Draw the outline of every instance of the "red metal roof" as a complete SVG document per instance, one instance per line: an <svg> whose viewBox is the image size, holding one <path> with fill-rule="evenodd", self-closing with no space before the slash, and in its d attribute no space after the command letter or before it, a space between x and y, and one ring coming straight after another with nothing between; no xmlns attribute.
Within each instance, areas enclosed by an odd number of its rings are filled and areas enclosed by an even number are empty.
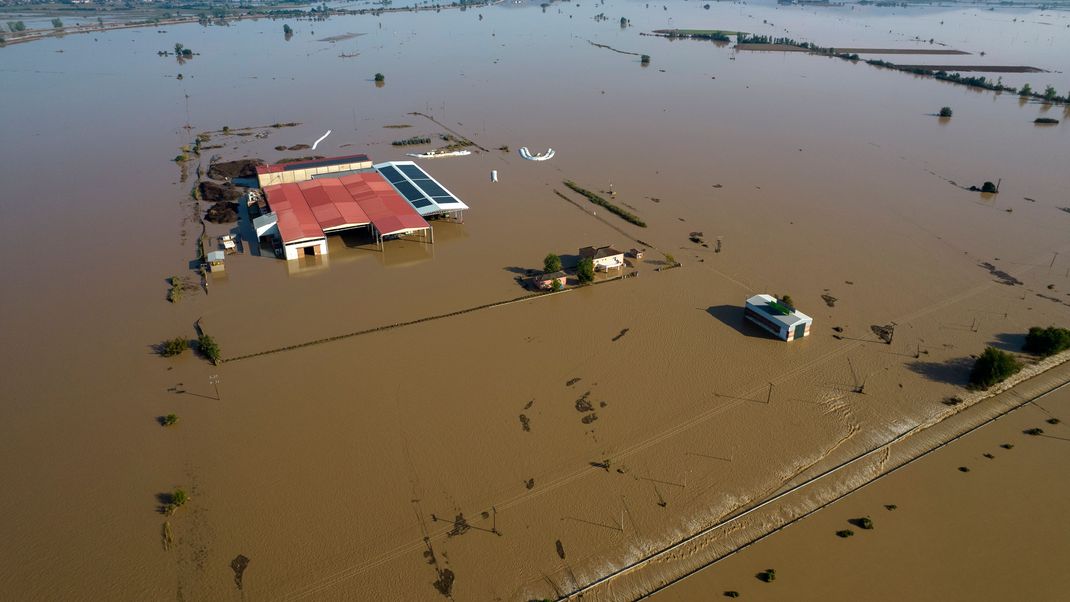
<svg viewBox="0 0 1070 602"><path fill-rule="evenodd" d="M341 182L335 179L321 179L303 182L297 184L320 226L323 230L328 230L341 227L351 227L368 224L371 220L358 203L348 192Z"/></svg>
<svg viewBox="0 0 1070 602"><path fill-rule="evenodd" d="M376 171L346 175L341 178L322 178L298 183L267 186L264 190L269 207L277 214L279 231L284 245L304 239L324 237L324 230L372 224L382 236L430 227L412 206Z"/></svg>
<svg viewBox="0 0 1070 602"><path fill-rule="evenodd" d="M310 238L323 238L324 234L314 213L305 199L299 186L295 184L280 184L263 188L270 208L277 215L279 232L284 244Z"/></svg>
<svg viewBox="0 0 1070 602"><path fill-rule="evenodd" d="M357 201L368 216L378 232L384 236L412 230L425 229L430 227L414 208L377 172L367 172L343 176L339 180Z"/></svg>

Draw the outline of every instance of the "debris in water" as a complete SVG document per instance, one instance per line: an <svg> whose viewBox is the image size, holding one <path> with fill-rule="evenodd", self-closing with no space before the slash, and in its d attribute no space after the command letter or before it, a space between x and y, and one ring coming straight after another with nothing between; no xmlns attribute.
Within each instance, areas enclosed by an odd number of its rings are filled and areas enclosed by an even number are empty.
<svg viewBox="0 0 1070 602"><path fill-rule="evenodd" d="M581 381L582 380L580 377L576 377L571 379L566 382L566 386L571 386Z"/></svg>
<svg viewBox="0 0 1070 602"><path fill-rule="evenodd" d="M242 590L243 584L243 575L250 561L250 559L240 554L231 561L230 566L234 573L234 581L239 591Z"/></svg>
<svg viewBox="0 0 1070 602"><path fill-rule="evenodd" d="M979 266L985 269L1001 283L1010 286L1023 284L1022 282L1008 273L997 268L992 264L988 262L982 262Z"/></svg>
<svg viewBox="0 0 1070 602"><path fill-rule="evenodd" d="M531 490L534 486L534 482L535 484L534 478L529 478L529 479L525 481L525 485L526 489Z"/></svg>
<svg viewBox="0 0 1070 602"><path fill-rule="evenodd" d="M459 513L453 521L454 527L446 534L451 537L461 535L468 531L470 527L466 519L464 518L463 513Z"/></svg>
<svg viewBox="0 0 1070 602"><path fill-rule="evenodd" d="M590 424L598 419L597 414L592 412L592 413L586 415L580 420L584 424Z"/></svg>
<svg viewBox="0 0 1070 602"><path fill-rule="evenodd" d="M891 344L894 334L895 324L889 324L884 326L876 325L871 325L871 329L876 336L877 336L887 344Z"/></svg>
<svg viewBox="0 0 1070 602"><path fill-rule="evenodd" d="M826 303L828 307L834 307L838 299L826 293L825 293L820 296Z"/></svg>
<svg viewBox="0 0 1070 602"><path fill-rule="evenodd" d="M524 414L519 414L519 418L522 428L526 432L530 432L530 419Z"/></svg>
<svg viewBox="0 0 1070 602"><path fill-rule="evenodd" d="M560 558L563 559L566 557L562 542L560 540L556 540L555 544L557 553Z"/></svg>
<svg viewBox="0 0 1070 602"><path fill-rule="evenodd" d="M433 584L436 590L446 597L451 597L452 587L455 579L455 575L451 569L447 568L438 570L438 579Z"/></svg>
<svg viewBox="0 0 1070 602"><path fill-rule="evenodd" d="M576 400L575 405L576 410L580 412L590 412L594 409L588 399L591 392L587 390L580 398Z"/></svg>
<svg viewBox="0 0 1070 602"><path fill-rule="evenodd" d="M615 342L620 339L626 334L628 333L630 329L628 328L623 328L619 333L619 334L612 338L612 342Z"/></svg>

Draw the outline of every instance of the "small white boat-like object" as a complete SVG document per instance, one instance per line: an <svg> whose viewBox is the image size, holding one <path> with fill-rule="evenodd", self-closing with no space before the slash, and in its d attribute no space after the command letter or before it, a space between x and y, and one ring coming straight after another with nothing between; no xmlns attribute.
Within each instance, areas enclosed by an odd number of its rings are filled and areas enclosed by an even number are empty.
<svg viewBox="0 0 1070 602"><path fill-rule="evenodd" d="M467 156L472 154L472 152L467 150L462 150L443 152L437 152L432 150L422 153L407 153L407 156L418 158L440 158L444 157Z"/></svg>
<svg viewBox="0 0 1070 602"><path fill-rule="evenodd" d="M527 147L523 147L518 150L520 154L525 160L538 161L545 161L554 157L555 153L554 149L548 148L547 153L535 154L531 153Z"/></svg>

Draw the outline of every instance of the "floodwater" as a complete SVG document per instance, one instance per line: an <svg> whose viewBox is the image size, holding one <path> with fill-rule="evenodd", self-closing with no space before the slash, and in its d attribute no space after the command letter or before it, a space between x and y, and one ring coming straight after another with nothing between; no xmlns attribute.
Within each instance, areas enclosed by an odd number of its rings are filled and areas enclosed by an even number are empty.
<svg viewBox="0 0 1070 602"><path fill-rule="evenodd" d="M956 410L940 401L963 392L969 357L991 343L1014 349L1029 326L1070 323L1070 176L1064 166L1070 135L1065 109L802 53L737 53L729 47L637 35L661 27L740 29L850 46L905 47L914 36L985 54L984 63L1031 64L1052 72L1027 75L1034 88L1070 89L1065 12L963 9L802 9L769 4L609 4L529 5L295 22L292 40L271 20L73 35L0 49L5 127L0 162L0 246L8 260L0 306L7 343L1 352L0 514L0 593L16 599L406 599L522 600L562 595L714 522L740 507ZM317 154L369 153L376 161L405 158L391 140L443 132L416 110L492 150L466 158L423 161L425 168L472 207L463 224L436 224L436 245L392 241L382 253L336 236L324 266L296 266L246 253L227 259L227 275L169 305L167 276L189 276L199 229L196 206L173 158L198 132L300 121L292 128L258 128L267 138L214 135L202 157L277 159L311 152L272 150L327 137ZM155 356L151 345L174 336L193 337L196 319L233 357L487 304L524 294L514 278L551 251L566 255L593 243L648 247L637 278L215 367L189 353L173 361ZM649 564L588 593L598 599L632 599L868 475L866 470L665 562ZM787 346L742 326L740 305L755 292L788 293L815 319L813 336ZM650 225L640 230L589 204L589 214L553 194L567 177L592 190L608 190ZM193 498L171 518L158 514L158 496L180 486ZM515 154L519 146L558 152L549 163L525 162ZM177 42L200 54L184 64L156 54ZM989 180L1002 180L1000 195L985 196L959 188ZM894 344L878 343L869 326L895 322ZM987 262L1022 282L1004 285L980 264ZM940 438L924 430L911 443L920 450ZM652 56L651 64L588 43ZM1057 127L1034 127L1038 115L1064 119ZM182 420L164 430L155 418L173 412ZM683 267L657 272L666 252ZM331 44L316 40L349 33L367 34ZM955 110L948 122L931 115L945 104ZM688 240L699 231L709 248Z"/></svg>

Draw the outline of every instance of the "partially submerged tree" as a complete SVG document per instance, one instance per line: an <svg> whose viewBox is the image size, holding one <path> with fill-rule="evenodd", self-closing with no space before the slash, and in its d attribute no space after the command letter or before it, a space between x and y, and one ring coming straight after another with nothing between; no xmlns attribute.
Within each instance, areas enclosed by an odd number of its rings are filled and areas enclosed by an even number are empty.
<svg viewBox="0 0 1070 602"><path fill-rule="evenodd" d="M553 273L561 270L562 266L561 261L559 256L549 252L544 259L544 271L547 273Z"/></svg>
<svg viewBox="0 0 1070 602"><path fill-rule="evenodd" d="M374 81L378 83L380 83L385 82L385 76L381 73L376 73L374 76Z"/></svg>
<svg viewBox="0 0 1070 602"><path fill-rule="evenodd" d="M220 349L218 345L210 335L204 334L199 336L197 341L199 350L202 354L214 364L219 362L221 355Z"/></svg>
<svg viewBox="0 0 1070 602"><path fill-rule="evenodd" d="M1011 354L993 347L988 347L977 359L970 375L970 383L976 387L987 388L1004 380L1021 369L1021 363Z"/></svg>
<svg viewBox="0 0 1070 602"><path fill-rule="evenodd" d="M945 106L940 109L939 114L938 112L939 117L946 118L950 118L953 113L951 107Z"/></svg>
<svg viewBox="0 0 1070 602"><path fill-rule="evenodd" d="M588 283L593 281L595 272L593 260L590 258L584 258L579 263L577 267L577 278L582 283Z"/></svg>
<svg viewBox="0 0 1070 602"><path fill-rule="evenodd" d="M1025 83L1020 89L1018 94L1022 97L1027 97L1032 95L1033 91L1029 83Z"/></svg>
<svg viewBox="0 0 1070 602"><path fill-rule="evenodd" d="M1046 328L1031 327L1027 335L1023 349L1028 352L1044 356L1049 356L1070 349L1070 330L1063 328L1057 328L1052 325Z"/></svg>
<svg viewBox="0 0 1070 602"><path fill-rule="evenodd" d="M53 18L51 22L54 29L60 29L64 27L64 25L61 19L59 18Z"/></svg>

